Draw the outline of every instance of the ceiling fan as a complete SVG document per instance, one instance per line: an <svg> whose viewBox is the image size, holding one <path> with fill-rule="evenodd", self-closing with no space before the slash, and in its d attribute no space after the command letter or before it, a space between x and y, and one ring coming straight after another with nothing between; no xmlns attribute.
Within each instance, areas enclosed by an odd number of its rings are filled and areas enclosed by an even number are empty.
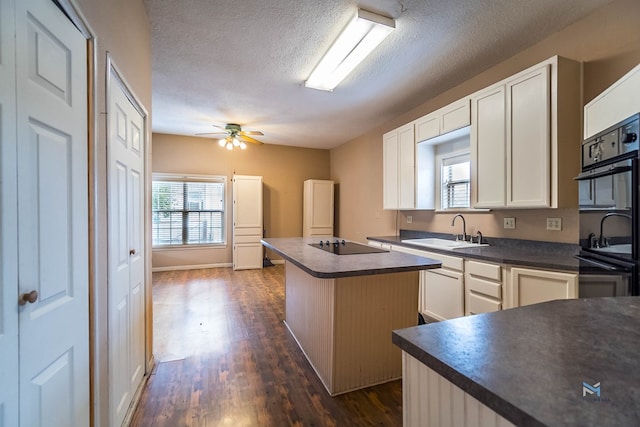
<svg viewBox="0 0 640 427"><path fill-rule="evenodd" d="M247 142L259 145L264 144L261 142L251 137L250 135L263 135L263 133L259 131L243 131L239 124L229 123L223 127L216 125L213 126L220 129L220 131L208 133L199 133L195 135L211 135L226 134L227 136L220 139L218 144L222 147L225 147L229 150L233 150L234 147L239 147L246 150L246 146L245 142Z"/></svg>

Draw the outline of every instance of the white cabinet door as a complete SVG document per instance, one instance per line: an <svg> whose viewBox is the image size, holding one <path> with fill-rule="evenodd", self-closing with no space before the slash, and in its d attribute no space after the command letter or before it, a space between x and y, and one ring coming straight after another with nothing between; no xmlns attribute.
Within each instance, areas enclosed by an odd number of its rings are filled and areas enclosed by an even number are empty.
<svg viewBox="0 0 640 427"><path fill-rule="evenodd" d="M445 320L464 316L464 273L443 269L425 270L423 287L421 295L423 299L422 303L424 314L438 320Z"/></svg>
<svg viewBox="0 0 640 427"><path fill-rule="evenodd" d="M399 159L398 134L395 130L388 133L384 134L383 139L383 209L398 209L399 203L399 195L398 191L399 181L398 173L399 169Z"/></svg>
<svg viewBox="0 0 640 427"><path fill-rule="evenodd" d="M440 128L441 114L437 111L421 117L414 122L415 128L415 142L421 142L426 140L440 135Z"/></svg>
<svg viewBox="0 0 640 427"><path fill-rule="evenodd" d="M415 140L413 123L402 127L398 129L399 152L399 186L398 190L399 198L399 209L414 209L415 205Z"/></svg>
<svg viewBox="0 0 640 427"><path fill-rule="evenodd" d="M413 122L383 135L383 209L415 209L415 139Z"/></svg>
<svg viewBox="0 0 640 427"><path fill-rule="evenodd" d="M511 207L550 207L551 163L550 153L551 147L550 78L551 66L548 64L506 83L507 102L506 107L508 114L507 126L506 155L507 197L506 206Z"/></svg>
<svg viewBox="0 0 640 427"><path fill-rule="evenodd" d="M515 267L511 267L510 272L510 281L508 287L509 308L549 301L559 299L568 299L577 298L578 294L578 275L574 273L567 273L534 269Z"/></svg>
<svg viewBox="0 0 640 427"><path fill-rule="evenodd" d="M470 102L469 98L465 98L465 99L455 102L445 107L440 110L441 114L440 134L445 134L454 130L470 125Z"/></svg>
<svg viewBox="0 0 640 427"><path fill-rule="evenodd" d="M262 177L258 176L252 176L234 175L233 180L233 266L234 270L262 268L262 247L260 241L263 235L263 200Z"/></svg>
<svg viewBox="0 0 640 427"><path fill-rule="evenodd" d="M505 206L506 178L505 147L506 117L505 90L504 84L491 88L473 97L471 109L472 113L471 142L471 149L472 203L475 208L492 208Z"/></svg>

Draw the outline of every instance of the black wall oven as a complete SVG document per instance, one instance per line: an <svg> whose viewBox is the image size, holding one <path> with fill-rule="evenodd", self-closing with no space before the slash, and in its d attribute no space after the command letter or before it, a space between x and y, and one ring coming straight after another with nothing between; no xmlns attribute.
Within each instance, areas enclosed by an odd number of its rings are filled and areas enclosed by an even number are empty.
<svg viewBox="0 0 640 427"><path fill-rule="evenodd" d="M640 253L639 222L639 203L640 199L638 141L640 114L635 115L584 141L581 147L582 163L581 174L576 178L579 182L580 236L581 251L577 257L580 261L579 297L619 296L640 295L640 283L638 262Z"/></svg>

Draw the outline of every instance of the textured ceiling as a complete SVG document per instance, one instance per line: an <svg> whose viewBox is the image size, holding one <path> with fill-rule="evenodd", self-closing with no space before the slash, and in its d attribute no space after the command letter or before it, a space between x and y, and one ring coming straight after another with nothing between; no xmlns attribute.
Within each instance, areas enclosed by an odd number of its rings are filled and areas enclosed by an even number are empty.
<svg viewBox="0 0 640 427"><path fill-rule="evenodd" d="M261 130L265 135L259 138L265 143L327 149L338 146L419 105L431 98L489 68L585 16L609 0L359 0L144 0L151 21L153 66L152 127L154 132L185 135L214 131L213 124L240 123L245 130ZM331 93L304 88L304 82L322 55L359 7L396 19L396 30Z"/></svg>

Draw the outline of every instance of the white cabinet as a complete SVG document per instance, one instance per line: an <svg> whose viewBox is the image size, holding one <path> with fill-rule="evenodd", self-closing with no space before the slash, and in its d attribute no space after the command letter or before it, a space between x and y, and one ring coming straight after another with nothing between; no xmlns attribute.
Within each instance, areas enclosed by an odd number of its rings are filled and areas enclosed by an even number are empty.
<svg viewBox="0 0 640 427"><path fill-rule="evenodd" d="M583 139L587 139L597 133L640 111L640 99L637 95L640 91L640 65L638 65L595 98L584 106L584 130Z"/></svg>
<svg viewBox="0 0 640 427"><path fill-rule="evenodd" d="M576 184L572 178L579 172L579 161L575 155L577 141L581 140L579 131L580 115L580 63L556 56L473 95L471 101L472 205L477 208L551 208L575 206L577 193Z"/></svg>
<svg viewBox="0 0 640 427"><path fill-rule="evenodd" d="M303 198L303 237L314 236L333 236L334 230L333 226L334 222L334 182L330 180L320 180L310 179L304 181Z"/></svg>
<svg viewBox="0 0 640 427"><path fill-rule="evenodd" d="M413 123L410 123L383 135L383 209L414 209L415 205L415 147L414 128Z"/></svg>
<svg viewBox="0 0 640 427"><path fill-rule="evenodd" d="M465 315L497 311L502 310L503 269L500 265L476 261L465 260Z"/></svg>
<svg viewBox="0 0 640 427"><path fill-rule="evenodd" d="M263 268L263 248L260 241L263 235L263 200L262 177L258 176L252 176L234 175L233 181L233 270Z"/></svg>
<svg viewBox="0 0 640 427"><path fill-rule="evenodd" d="M574 273L543 270L515 267L510 267L509 280L507 288L507 298L508 308L512 308L532 304L559 299L568 299L577 298L578 294L578 275Z"/></svg>
<svg viewBox="0 0 640 427"><path fill-rule="evenodd" d="M490 208L505 205L506 159L506 110L505 89L503 85L499 85L490 88L472 97L471 106L472 115L471 138L471 167L472 205L476 208Z"/></svg>
<svg viewBox="0 0 640 427"><path fill-rule="evenodd" d="M415 141L420 142L452 131L470 125L470 102L469 98L465 98L424 116L414 121L415 131Z"/></svg>
<svg viewBox="0 0 640 427"><path fill-rule="evenodd" d="M442 267L438 269L424 270L420 271L420 282L418 300L418 311L432 319L443 320L464 316L465 312L464 305L464 260L461 258L399 246L393 246L393 250L412 254L438 260L442 263Z"/></svg>
<svg viewBox="0 0 640 427"><path fill-rule="evenodd" d="M506 155L508 160L506 164L506 184L507 206L516 208L521 207L550 207L550 148L550 109L550 65L547 64L506 83L506 109L508 113L506 139Z"/></svg>

